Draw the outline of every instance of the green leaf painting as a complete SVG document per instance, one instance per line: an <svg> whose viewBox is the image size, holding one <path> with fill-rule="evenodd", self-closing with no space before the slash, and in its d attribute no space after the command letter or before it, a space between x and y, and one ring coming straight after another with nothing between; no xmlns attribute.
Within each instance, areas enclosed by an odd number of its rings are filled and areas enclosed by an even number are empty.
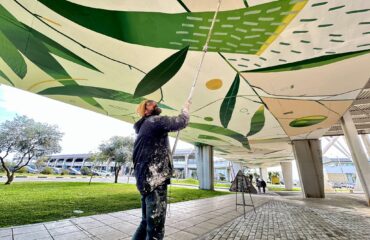
<svg viewBox="0 0 370 240"><path fill-rule="evenodd" d="M50 76L55 79L70 79L70 81L59 81L64 85L78 85L58 61L51 55L54 54L60 57L90 69L98 71L95 67L73 53L56 42L50 39L44 35L25 25L20 22L13 16L2 6L0 6L0 15L2 16L0 19L0 56L17 75L22 79L24 78L27 72L27 66L21 53L32 62ZM95 100L88 97L81 97L84 101L93 106L104 110L100 104Z"/></svg>
<svg viewBox="0 0 370 240"><path fill-rule="evenodd" d="M214 12L209 11L205 12L189 12L172 14L157 12L136 12L112 10L95 8L85 6L66 0L38 0L43 4L60 15L68 19L81 26L109 37L117 39L128 43L160 48L181 49L187 45L191 45L190 50L195 51L202 51L205 39L211 24L209 20L213 18ZM273 33L278 29L282 28L282 24L286 18L292 19L298 13L301 8L295 11L291 11L296 5L302 5L308 0L296 1L279 0L246 8L218 12L218 20L214 26L214 32L218 35L213 35L212 39L216 41L211 43L207 51L216 52L221 52L254 54L266 46L265 42L271 37L267 34L260 34L260 32ZM241 39L248 39L248 44L239 45ZM229 37L234 35L234 39ZM244 4L248 3L244 0Z"/></svg>
<svg viewBox="0 0 370 240"><path fill-rule="evenodd" d="M248 139L243 135L239 133L229 129L213 125L198 123L189 123L189 127L201 130L210 132L215 134L219 134L225 136L230 137L240 142L243 146L244 147L250 150L250 147Z"/></svg>
<svg viewBox="0 0 370 240"><path fill-rule="evenodd" d="M200 134L199 136L198 134L198 137L199 139L210 140L225 142L225 141L217 137L213 136Z"/></svg>
<svg viewBox="0 0 370 240"><path fill-rule="evenodd" d="M221 105L219 114L221 123L224 128L227 128L228 125L233 113L236 101L236 99L239 89L240 79L239 74L236 74L235 78L229 90L226 95L226 96Z"/></svg>
<svg viewBox="0 0 370 240"><path fill-rule="evenodd" d="M27 67L23 58L19 51L27 58L52 77L56 79L61 79L72 78L61 65L50 53L51 53L85 67L89 68L93 70L97 70L96 68L70 51L59 44L38 32L21 23L8 12L4 7L0 6L0 15L5 16L0 19L0 55L4 60L20 78L24 78L27 71Z"/></svg>
<svg viewBox="0 0 370 240"><path fill-rule="evenodd" d="M23 79L25 76L27 72L27 66L22 56L17 49L7 38L0 30L0 56L7 64L19 78ZM0 8L1 10L1 5ZM0 22L1 24L1 19Z"/></svg>
<svg viewBox="0 0 370 240"><path fill-rule="evenodd" d="M142 97L151 93L159 89L173 77L179 70L183 64L185 60L189 47L187 46L172 55L166 59L148 73L144 77L137 86L135 90L134 97Z"/></svg>
<svg viewBox="0 0 370 240"><path fill-rule="evenodd" d="M133 95L125 92L115 90L96 87L87 86L73 85L68 86L64 86L49 88L39 92L38 94L45 95L58 95L73 96L77 96L85 98L96 98L112 100L129 103L138 104L146 98L134 98ZM159 104L160 107L173 110L173 108L163 104Z"/></svg>
<svg viewBox="0 0 370 240"><path fill-rule="evenodd" d="M251 136L261 131L265 124L264 105L261 105L257 110L252 117L251 122L250 130L248 134L247 133L247 137L250 136Z"/></svg>
<svg viewBox="0 0 370 240"><path fill-rule="evenodd" d="M15 86L11 80L0 70L0 77L4 78L7 82L8 82L14 87Z"/></svg>
<svg viewBox="0 0 370 240"><path fill-rule="evenodd" d="M270 67L251 70L243 71L244 72L276 72L291 71L311 68L318 67L322 66L341 61L347 59L370 53L370 50L364 50L362 51L348 52L346 53L336 54L318 57L301 61Z"/></svg>
<svg viewBox="0 0 370 240"><path fill-rule="evenodd" d="M328 118L326 117L328 116L319 115L315 115L313 116L309 116L298 118L290 122L289 126L297 128L302 127L306 127L314 125L320 123Z"/></svg>

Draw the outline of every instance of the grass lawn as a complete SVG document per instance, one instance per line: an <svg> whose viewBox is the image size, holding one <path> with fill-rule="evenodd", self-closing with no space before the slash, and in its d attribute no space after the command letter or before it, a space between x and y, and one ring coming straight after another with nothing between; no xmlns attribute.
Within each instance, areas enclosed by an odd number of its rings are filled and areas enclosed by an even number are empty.
<svg viewBox="0 0 370 240"><path fill-rule="evenodd" d="M195 179L189 178L185 179L171 179L171 183L176 184L192 185L199 186L199 181ZM215 183L214 186L217 187L225 187L229 188L231 184L229 183Z"/></svg>
<svg viewBox="0 0 370 240"><path fill-rule="evenodd" d="M293 189L291 190L286 190L284 185L270 185L270 183L267 187L268 191L276 191L274 192L279 191L301 191L301 188L297 187L293 187Z"/></svg>
<svg viewBox="0 0 370 240"><path fill-rule="evenodd" d="M13 183L10 185L0 185L0 194L1 198L0 211L0 227L10 226L64 219L76 216L82 216L126 210L136 208L140 208L140 195L137 190L135 185L131 184L95 183L88 185L88 183L70 182L23 182L21 183ZM182 188L178 187L172 187L171 192L171 203L223 195L230 194L226 192L221 192ZM82 210L84 214L74 214L73 210Z"/></svg>

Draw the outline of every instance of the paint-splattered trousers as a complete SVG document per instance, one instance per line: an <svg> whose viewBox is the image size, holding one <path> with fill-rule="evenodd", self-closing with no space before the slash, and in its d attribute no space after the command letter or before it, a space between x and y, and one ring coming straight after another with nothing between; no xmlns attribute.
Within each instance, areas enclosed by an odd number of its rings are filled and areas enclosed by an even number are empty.
<svg viewBox="0 0 370 240"><path fill-rule="evenodd" d="M156 189L149 193L141 196L142 210L142 218L141 222L132 239L135 240L161 240L164 238L165 226L166 211L167 203L167 184L162 185L156 188Z"/></svg>

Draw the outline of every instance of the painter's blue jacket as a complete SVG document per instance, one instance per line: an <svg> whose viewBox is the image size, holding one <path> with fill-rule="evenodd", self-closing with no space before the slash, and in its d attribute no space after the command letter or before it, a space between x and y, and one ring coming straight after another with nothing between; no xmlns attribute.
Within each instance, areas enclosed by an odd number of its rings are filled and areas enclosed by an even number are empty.
<svg viewBox="0 0 370 240"><path fill-rule="evenodd" d="M158 115L154 116L144 117L134 124L134 128L137 134L138 134L134 145L133 158L135 173L137 187L141 194L145 194L151 192L157 187L161 185L170 183L170 179L172 175L173 168L171 165L170 157L171 151L169 145L168 132L180 130L187 126L189 119L189 115L183 111L180 115L172 117Z"/></svg>

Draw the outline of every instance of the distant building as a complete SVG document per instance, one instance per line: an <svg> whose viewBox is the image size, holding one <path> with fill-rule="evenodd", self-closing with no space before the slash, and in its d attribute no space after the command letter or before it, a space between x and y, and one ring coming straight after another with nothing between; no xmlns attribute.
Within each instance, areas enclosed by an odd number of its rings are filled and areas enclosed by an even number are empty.
<svg viewBox="0 0 370 240"><path fill-rule="evenodd" d="M177 149L173 157L173 160L175 172L179 178L197 178L197 164L195 156L195 150L191 149ZM91 154L59 154L57 155L52 155L48 157L46 162L47 166L51 167L62 168L66 169L69 168L74 168L79 170L83 167L91 168L93 164L90 160ZM215 158L214 166L215 178L218 180L222 180L229 181L230 169L230 162L219 158ZM99 170L113 172L115 163L106 161L95 167ZM129 171L131 166L124 166L122 173L126 175Z"/></svg>
<svg viewBox="0 0 370 240"><path fill-rule="evenodd" d="M324 170L326 171L328 178L329 182L336 183L348 183L355 184L356 180L356 170L351 159L347 158L331 158L325 157L323 158Z"/></svg>

